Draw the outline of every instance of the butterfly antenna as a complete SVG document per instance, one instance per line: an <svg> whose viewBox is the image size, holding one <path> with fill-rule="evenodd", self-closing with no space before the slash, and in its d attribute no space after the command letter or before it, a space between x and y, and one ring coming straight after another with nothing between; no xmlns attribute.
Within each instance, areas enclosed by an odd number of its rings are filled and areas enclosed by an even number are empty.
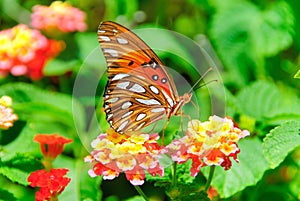
<svg viewBox="0 0 300 201"><path fill-rule="evenodd" d="M213 82L211 81L216 81L218 80L214 80L210 81L209 82L199 86L199 87L196 88L195 87L199 84L199 82L203 80L203 79L209 72L213 70L213 68L209 68L197 81L192 87L189 91L188 93L191 93L193 91L194 87L195 89L195 90L201 87L206 85L207 84Z"/></svg>
<svg viewBox="0 0 300 201"><path fill-rule="evenodd" d="M194 89L196 90L211 83L214 82L218 82L218 81L216 78L215 80L211 80L201 85Z"/></svg>

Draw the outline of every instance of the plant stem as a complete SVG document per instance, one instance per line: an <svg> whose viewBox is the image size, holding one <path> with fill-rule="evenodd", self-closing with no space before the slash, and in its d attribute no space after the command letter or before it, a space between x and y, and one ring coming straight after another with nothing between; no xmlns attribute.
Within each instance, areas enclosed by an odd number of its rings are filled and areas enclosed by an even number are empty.
<svg viewBox="0 0 300 201"><path fill-rule="evenodd" d="M177 180L176 170L177 166L177 162L175 162L173 163L172 174L172 186L176 186Z"/></svg>
<svg viewBox="0 0 300 201"><path fill-rule="evenodd" d="M204 191L207 191L209 189L213 176L215 168L215 166L210 166L210 170L208 179L206 183Z"/></svg>
<svg viewBox="0 0 300 201"><path fill-rule="evenodd" d="M145 201L149 201L149 200L145 194L139 186L134 186L135 188L138 192L145 200Z"/></svg>

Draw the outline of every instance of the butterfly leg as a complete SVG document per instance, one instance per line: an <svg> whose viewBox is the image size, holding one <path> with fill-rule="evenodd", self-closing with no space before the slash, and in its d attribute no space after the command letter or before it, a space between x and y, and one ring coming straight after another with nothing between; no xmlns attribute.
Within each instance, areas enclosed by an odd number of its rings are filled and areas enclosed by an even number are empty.
<svg viewBox="0 0 300 201"><path fill-rule="evenodd" d="M182 130L182 134L184 134L183 125L183 120L186 116L189 120L190 122L191 120L191 119L190 115L184 114L184 113L182 110L179 115L178 113L178 116L181 116L180 125Z"/></svg>
<svg viewBox="0 0 300 201"><path fill-rule="evenodd" d="M162 131L162 145L164 145L164 133L170 121L170 119L168 118L166 123L165 123L164 127Z"/></svg>

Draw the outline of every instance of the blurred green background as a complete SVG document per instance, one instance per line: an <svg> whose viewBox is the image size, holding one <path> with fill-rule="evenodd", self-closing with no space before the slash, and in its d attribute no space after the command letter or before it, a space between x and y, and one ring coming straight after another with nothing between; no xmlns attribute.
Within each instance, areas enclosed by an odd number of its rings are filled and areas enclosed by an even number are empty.
<svg viewBox="0 0 300 201"><path fill-rule="evenodd" d="M241 145L241 162L229 173L217 171L213 185L218 190L219 196L215 200L286 201L300 199L300 156L299 143L300 100L300 80L294 77L299 69L300 31L300 2L296 0L209 0L78 0L71 0L67 2L87 13L88 30L82 33L70 33L59 39L65 40L67 46L64 52L46 65L44 70L45 78L33 82L29 78L9 76L0 80L0 95L10 94L16 103L15 112L19 113L21 121L12 129L6 133L16 133L8 139L1 138L1 145L14 154L27 152L36 157L38 150L22 150L20 136L25 138L24 131L29 137L38 132L61 132L74 139L76 143L66 151L66 155L56 162L62 166L68 164L77 174L72 179L77 181L61 200L85 200L100 200L112 201L119 200L140 200L140 198L130 198L138 193L127 182L123 175L112 181L103 181L100 187L96 186L101 182L86 178L80 184L80 172L84 165L79 163L87 152L78 150L78 146L85 150L81 143L85 146L98 134L99 128L93 125L93 111L96 106L97 116L103 130L108 125L104 120L101 98L107 79L102 73L106 70L105 60L100 50L96 33L100 22L106 20L115 21L131 29L146 28L161 28L174 31L186 36L200 46L211 58L199 64L197 60L202 53L170 35L163 33L152 34L144 31L139 34L151 47L165 47L164 51L156 51L164 63L183 75L191 84L200 79L194 68L202 70L209 67L210 63L218 69L218 78L224 88L211 92L224 108L225 115L233 117L241 128L250 130L252 137ZM8 29L20 23L29 25L32 7L37 4L50 5L52 1L46 0L0 0L0 30ZM33 199L34 191L16 183L2 169L1 184L9 183L7 190L16 196L18 200ZM204 87L194 93L200 109L200 118L204 120L211 114L211 103L209 91ZM163 189L148 182L142 187L152 200L169 200ZM80 85L84 90L92 84L96 85L96 98L85 91L73 92L74 86ZM175 120L168 128L169 140L177 131L179 122ZM71 98L76 95L77 116L73 116ZM284 134L295 135L294 144L282 140ZM267 144L269 136L280 136L276 144ZM37 116L42 107L45 111L43 120ZM181 95L187 88L178 87ZM192 111L195 107L187 106L186 111ZM10 166L22 171L22 166ZM10 145L18 136L20 141ZM52 97L49 92L59 93ZM51 98L43 103L47 96ZM186 173L182 173L184 182ZM41 104L39 109L35 103ZM25 106L28 110L23 114ZM29 123L36 127L28 127ZM273 130L277 125L281 128ZM186 58L192 58L187 63ZM53 76L60 81L54 81ZM71 193L76 190L76 196ZM205 169L203 174L208 175Z"/></svg>

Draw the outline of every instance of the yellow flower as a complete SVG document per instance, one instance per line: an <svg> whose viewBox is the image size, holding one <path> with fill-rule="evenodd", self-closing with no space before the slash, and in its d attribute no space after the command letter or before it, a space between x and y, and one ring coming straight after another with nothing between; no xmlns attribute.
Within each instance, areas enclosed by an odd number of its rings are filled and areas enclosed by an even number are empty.
<svg viewBox="0 0 300 201"><path fill-rule="evenodd" d="M119 143L127 138L129 137L126 135L122 135L114 131L114 129L110 128L107 131L107 139L112 142L115 143Z"/></svg>
<svg viewBox="0 0 300 201"><path fill-rule="evenodd" d="M8 96L2 96L0 99L0 105L2 105L6 107L8 107L12 105L12 98Z"/></svg>

